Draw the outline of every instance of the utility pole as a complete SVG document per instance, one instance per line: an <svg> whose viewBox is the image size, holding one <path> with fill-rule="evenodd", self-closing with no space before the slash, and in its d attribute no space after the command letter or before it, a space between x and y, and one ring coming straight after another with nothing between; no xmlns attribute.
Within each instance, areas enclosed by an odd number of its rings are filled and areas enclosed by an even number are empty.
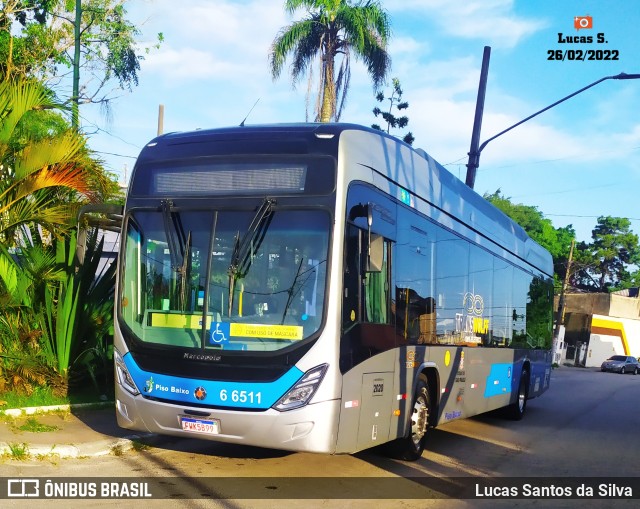
<svg viewBox="0 0 640 509"><path fill-rule="evenodd" d="M72 128L77 131L79 128L79 82L80 78L79 73L81 50L81 31L82 11L81 0L75 0L74 43L73 74L72 107Z"/></svg>
<svg viewBox="0 0 640 509"><path fill-rule="evenodd" d="M473 189L476 175L476 171L479 165L479 161L480 153L479 149L480 137L485 99L491 48L485 45L484 49L478 93L470 149L468 154L469 158L467 166L466 185Z"/></svg>
<svg viewBox="0 0 640 509"><path fill-rule="evenodd" d="M560 328L564 321L565 309L565 297L566 289L568 286L572 262L575 240L572 238L565 276L561 289L556 317L556 321L553 338L552 351L552 357L554 363L558 344Z"/></svg>
<svg viewBox="0 0 640 509"><path fill-rule="evenodd" d="M520 121L488 139L478 146L481 122L481 118L484 105L484 92L481 88L486 87L486 78L481 78L476 109L476 119L472 136L472 140L467 167L467 171L466 184L473 189L477 169L479 165L480 154L489 142L508 132L529 120L565 101L579 94L604 81L612 79L617 80L621 80L640 79L640 74L627 74L623 72L617 75L607 76L600 79L561 99ZM486 65L488 70L488 65L487 46L485 50ZM485 63L483 60L483 74L484 72ZM477 136L477 140L473 139Z"/></svg>

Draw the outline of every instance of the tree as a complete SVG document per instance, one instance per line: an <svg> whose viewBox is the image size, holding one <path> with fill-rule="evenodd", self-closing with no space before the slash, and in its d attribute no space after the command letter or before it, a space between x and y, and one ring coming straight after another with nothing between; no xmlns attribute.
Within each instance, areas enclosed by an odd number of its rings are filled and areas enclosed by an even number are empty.
<svg viewBox="0 0 640 509"><path fill-rule="evenodd" d="M141 56L136 53L135 37L139 35L138 29L126 19L126 11L123 5L125 0L86 0L83 7L81 0L75 0L75 2L67 1L64 12L57 14L57 18L66 20L71 23L74 31L73 42L74 53L71 59L71 67L73 72L72 125L78 127L78 107L81 102L108 102L109 98L100 95L104 87L111 78L116 78L121 89L130 91L132 86L138 84L138 74ZM92 91L80 89L80 70L82 66L91 73L99 68L98 83ZM68 14L74 2L75 16L71 22Z"/></svg>
<svg viewBox="0 0 640 509"><path fill-rule="evenodd" d="M7 80L0 83L0 350L0 389L7 384L29 391L33 384L44 384L66 393L72 367L81 365L85 372L104 373L106 348L105 335L110 323L115 265L101 279L96 272L103 248L94 232L88 244L83 264L75 255L75 234L66 235L77 207L94 196L92 188L100 175L86 150L84 137L54 116L48 115L46 121L30 122L29 115L48 112L59 106L45 87L32 80ZM41 232L48 233L46 241Z"/></svg>
<svg viewBox="0 0 640 509"><path fill-rule="evenodd" d="M0 279L5 285L7 293L0 292L2 311L0 315L0 352L11 352L10 358L0 358L0 391L7 385L19 391L31 392L33 383L51 388L56 395L66 396L73 375L76 381L86 381L88 375L102 394L110 391L109 374L113 371L108 342L112 333L113 301L116 265L112 263L102 274L99 269L103 250L103 240L98 240L98 232L94 228L89 235L83 262L76 255L76 233L73 229L67 237L55 240L50 246L39 241L23 246L16 256L9 256L5 247L0 244Z"/></svg>
<svg viewBox="0 0 640 509"><path fill-rule="evenodd" d="M56 59L52 49L58 42L53 40L54 34L45 27L47 14L58 0L9 0L2 3L0 10L0 71L3 77L28 76L41 76L54 68Z"/></svg>
<svg viewBox="0 0 640 509"><path fill-rule="evenodd" d="M21 80L15 82L11 80L0 83L0 242L13 243L16 234L21 232L21 227L40 226L55 234L59 228L65 228L75 209L80 193L85 200L93 195L90 187L91 175L85 170L86 154L84 138L71 129L53 136L33 141L16 142L14 138L21 120L29 112L58 106L44 87L37 82ZM62 197L60 193L65 191L73 194Z"/></svg>
<svg viewBox="0 0 640 509"><path fill-rule="evenodd" d="M294 86L302 75L309 71L309 90L313 79L313 60L317 60L320 73L316 104L316 121L327 122L339 120L344 107L351 76L350 63L351 55L364 61L376 91L383 82L390 67L390 58L386 50L390 32L390 23L386 13L376 0L361 1L354 5L348 0L285 0L285 9L291 15L301 8L308 9L307 17L281 30L272 44L270 55L270 66L273 79L277 79L288 56L293 55L291 74ZM336 59L340 54L341 60L336 73Z"/></svg>
<svg viewBox="0 0 640 509"><path fill-rule="evenodd" d="M602 292L618 290L635 286L639 279L637 267L640 263L640 250L639 237L631 231L629 219L609 216L600 216L592 233L592 243L588 244L583 242L578 245L576 260L578 269L575 284L584 290ZM636 267L636 271L631 271L632 266Z"/></svg>
<svg viewBox="0 0 640 509"><path fill-rule="evenodd" d="M408 108L409 103L402 100L403 92L398 78L392 78L393 90L389 99L389 110L384 112L377 106L372 110L376 117L381 116L387 124L386 131L377 124L372 124L372 128L390 133L391 128L396 128L403 129L408 125L409 119L406 115L400 116L395 116L392 111L394 107L400 112ZM411 146L415 139L410 131L401 139ZM376 96L376 100L381 103L385 100L384 92L378 92Z"/></svg>
<svg viewBox="0 0 640 509"><path fill-rule="evenodd" d="M111 100L113 91L104 92L109 83L116 82L120 90L129 90L138 83L138 73L143 56L135 41L140 32L127 18L123 0L13 0L5 5L11 4L11 15L7 14L0 21L0 55L6 63L4 69L5 76L25 75L56 80L66 79L65 69L72 74L72 94L69 101L72 106L72 126L78 128L78 105L84 103L99 103L105 105ZM19 24L20 30L17 36L12 35L18 31L13 24ZM85 76L83 85L79 84L81 73ZM162 42L162 33L157 38Z"/></svg>

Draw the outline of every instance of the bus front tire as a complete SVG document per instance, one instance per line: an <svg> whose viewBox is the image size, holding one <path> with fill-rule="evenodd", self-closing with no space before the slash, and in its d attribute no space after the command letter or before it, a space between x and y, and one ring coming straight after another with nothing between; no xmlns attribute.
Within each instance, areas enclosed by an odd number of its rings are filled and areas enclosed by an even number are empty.
<svg viewBox="0 0 640 509"><path fill-rule="evenodd" d="M421 457L425 447L431 409L431 399L426 376L422 373L419 377L409 417L409 429L408 436L394 440L387 445L386 452L391 457L407 461L415 461Z"/></svg>
<svg viewBox="0 0 640 509"><path fill-rule="evenodd" d="M517 398L515 402L507 407L506 408L506 416L510 419L517 421L521 420L524 416L526 410L529 388L529 374L527 370L523 369L520 379L518 389Z"/></svg>

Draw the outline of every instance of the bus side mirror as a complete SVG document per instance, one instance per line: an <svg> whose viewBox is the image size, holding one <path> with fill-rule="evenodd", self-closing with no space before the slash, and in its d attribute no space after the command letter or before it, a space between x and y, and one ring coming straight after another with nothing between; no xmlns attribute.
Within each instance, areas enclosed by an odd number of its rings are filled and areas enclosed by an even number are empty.
<svg viewBox="0 0 640 509"><path fill-rule="evenodd" d="M369 239L368 253L366 267L366 272L382 272L384 257L384 238L380 235L374 234L370 234Z"/></svg>

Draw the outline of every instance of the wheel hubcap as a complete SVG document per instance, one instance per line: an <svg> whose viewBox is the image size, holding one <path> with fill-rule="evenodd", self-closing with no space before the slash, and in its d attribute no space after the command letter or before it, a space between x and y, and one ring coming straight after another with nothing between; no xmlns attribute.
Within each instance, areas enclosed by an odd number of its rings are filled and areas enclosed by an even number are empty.
<svg viewBox="0 0 640 509"><path fill-rule="evenodd" d="M428 410L425 399L422 396L417 399L413 409L412 419L412 426L411 430L413 443L417 446L425 435L427 430L428 416Z"/></svg>
<svg viewBox="0 0 640 509"><path fill-rule="evenodd" d="M524 387L520 390L518 397L518 403L521 413L524 409L526 398Z"/></svg>

